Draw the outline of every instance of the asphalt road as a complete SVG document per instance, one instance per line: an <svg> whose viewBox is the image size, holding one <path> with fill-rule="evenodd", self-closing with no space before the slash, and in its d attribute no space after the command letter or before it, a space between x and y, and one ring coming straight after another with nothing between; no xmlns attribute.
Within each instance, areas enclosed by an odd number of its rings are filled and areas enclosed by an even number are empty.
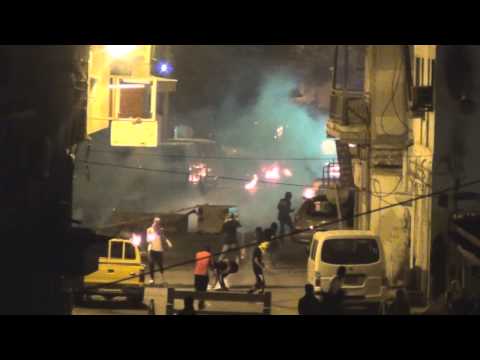
<svg viewBox="0 0 480 360"><path fill-rule="evenodd" d="M289 267L283 267L266 272L268 291L272 292L272 315L296 315L298 300L303 296L306 273L305 269L301 269ZM74 315L148 315L148 305L153 298L157 315L164 315L166 310L166 300L167 292L166 288L156 287L147 287L145 295L145 303L143 307L134 307L121 298L108 302L101 297L96 297L74 310ZM176 289L193 290L192 268L186 267L168 272L165 276L169 286ZM245 293L251 288L255 281L253 273L251 273L250 266L245 265L238 274L232 275L228 280L232 292L240 292ZM218 311L226 310L242 312L261 311L261 305L251 304L237 304L215 303L207 303L207 310ZM182 308L181 301L175 307Z"/></svg>
<svg viewBox="0 0 480 360"><path fill-rule="evenodd" d="M272 267L266 255L267 266L271 269L265 272L267 288L272 294L272 315L297 315L298 300L303 296L307 276L306 269L307 255L303 246L286 241L284 246L280 249L277 255L276 267ZM165 315L166 309L167 287L174 288L178 290L193 290L193 264L180 267L175 267L165 272L165 280L169 284L165 287L146 287L144 306L134 307L122 298L106 301L101 297L95 297L74 310L74 315L148 315L148 304L154 299L156 315ZM166 254L166 267L192 258L194 254L193 242L204 243L206 239L193 235L187 236L183 235L174 237L175 250ZM252 269L250 254L242 263L239 272L229 277L228 282L232 292L246 293L255 284L255 278ZM211 302L207 304L207 310L213 311L248 312L262 311L262 304L247 304ZM351 314L366 314L365 309L354 309ZM183 304L179 302L175 304L175 309L183 309ZM212 238L211 245L218 245L216 240ZM161 277L157 275L157 282ZM214 251L219 251L213 246Z"/></svg>

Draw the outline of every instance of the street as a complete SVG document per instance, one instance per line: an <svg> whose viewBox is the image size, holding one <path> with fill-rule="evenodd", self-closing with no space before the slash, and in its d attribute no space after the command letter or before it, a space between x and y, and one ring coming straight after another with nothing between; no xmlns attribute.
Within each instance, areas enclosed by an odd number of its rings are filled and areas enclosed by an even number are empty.
<svg viewBox="0 0 480 360"><path fill-rule="evenodd" d="M297 306L299 298L303 297L306 274L305 269L285 267L266 273L268 291L272 291L272 315L297 315ZM74 315L148 315L148 310L147 306L152 298L155 303L155 314L160 315L165 315L166 307L167 289L158 287L147 287L145 295L145 306L137 309L120 298L111 302L106 302L100 297L74 309ZM178 289L192 290L193 277L191 267L186 267L170 271L165 275L170 287ZM228 279L232 292L247 292L254 283L254 277L249 265L245 265L238 274L233 275ZM207 304L207 310L220 311L224 310L241 312L256 311L261 311L261 305L213 303ZM182 309L183 304L179 302L175 304L177 309Z"/></svg>

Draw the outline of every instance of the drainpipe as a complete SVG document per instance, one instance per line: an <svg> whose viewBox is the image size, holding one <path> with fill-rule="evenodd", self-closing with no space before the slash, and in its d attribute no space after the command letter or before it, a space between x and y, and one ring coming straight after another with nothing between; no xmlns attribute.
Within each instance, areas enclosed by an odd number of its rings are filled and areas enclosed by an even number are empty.
<svg viewBox="0 0 480 360"><path fill-rule="evenodd" d="M370 194L372 189L371 188L371 172L370 174L371 168L371 146L368 146L366 152L367 150L366 171L366 182L367 212L367 230L371 230L371 196Z"/></svg>

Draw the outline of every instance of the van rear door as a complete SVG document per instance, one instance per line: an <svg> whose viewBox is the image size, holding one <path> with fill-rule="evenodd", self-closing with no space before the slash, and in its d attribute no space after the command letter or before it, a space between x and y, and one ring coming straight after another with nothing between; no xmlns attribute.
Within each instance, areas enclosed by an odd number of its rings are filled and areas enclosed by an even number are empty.
<svg viewBox="0 0 480 360"><path fill-rule="evenodd" d="M383 255L379 241L374 238L359 238L357 239L329 239L324 242L321 253L321 257L322 267L327 268L326 275L333 278L340 266L345 266L347 270L347 275L345 280L344 287L348 296L357 297L369 297L380 296L382 292L383 280L385 273L385 265L383 259Z"/></svg>

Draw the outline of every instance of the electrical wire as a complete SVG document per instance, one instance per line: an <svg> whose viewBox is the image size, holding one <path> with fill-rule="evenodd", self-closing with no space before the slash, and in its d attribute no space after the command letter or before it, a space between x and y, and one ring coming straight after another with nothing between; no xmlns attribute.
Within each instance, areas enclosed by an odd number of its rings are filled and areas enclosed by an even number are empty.
<svg viewBox="0 0 480 360"><path fill-rule="evenodd" d="M401 76L402 65L403 63L402 59L400 59L400 62L395 65L394 72L392 77L391 92L391 97L389 101L386 105L384 109L380 118L380 125L384 133L389 136L398 136L390 133L386 130L384 120L385 122L385 115L388 110L390 106L392 106L399 122L406 128L407 132L410 132L410 128L401 118L398 113L395 102L395 98L397 94Z"/></svg>
<svg viewBox="0 0 480 360"><path fill-rule="evenodd" d="M399 181L392 191L389 193L382 193L381 190L381 185L378 179L373 179L373 181L374 191L370 192L369 193L373 196L380 199L380 200L389 205L393 205L392 204L383 198L388 197L396 193L398 189L402 183L402 176L401 178L400 176ZM375 192L375 184L378 184L380 188L380 192Z"/></svg>
<svg viewBox="0 0 480 360"><path fill-rule="evenodd" d="M365 216L391 209L397 207L407 205L413 202L442 195L446 193L475 185L480 184L480 180L476 180L464 183L459 185L416 197L411 199L375 209L366 212L355 214L352 216L346 217L323 224L321 226L311 227L294 231L292 233L278 236L268 240L264 241L270 243L285 238L290 237L308 232L319 231L333 225ZM256 242L229 250L221 252L202 258L188 260L165 267L163 270L168 270L179 267L196 263L197 261L210 259L210 257L216 257L236 252L260 245ZM142 275L138 274L106 284L92 286L84 289L87 290L92 290L102 288L111 287L121 283L141 277ZM156 270L153 272L148 272L144 275L151 275L162 270Z"/></svg>
<svg viewBox="0 0 480 360"><path fill-rule="evenodd" d="M118 151L106 150L91 150L92 153L119 154L127 154L130 156L140 156L151 157L181 159L209 160L227 160L250 161L321 161L328 160L333 161L333 156L322 156L315 158L255 158L239 157L217 156L199 156L177 155L158 154L149 152L131 153L131 151L125 150ZM416 156L410 156L407 158L432 158L434 155L418 155Z"/></svg>
<svg viewBox="0 0 480 360"><path fill-rule="evenodd" d="M228 160L251 161L317 161L332 160L334 156L322 156L315 158L256 158L238 157L216 156L198 156L178 155L174 155L150 153L140 152L142 153L131 153L131 151L117 150L119 151L97 150L91 150L92 153L119 154L127 154L131 156L148 156L161 158L186 159L209 160Z"/></svg>
<svg viewBox="0 0 480 360"><path fill-rule="evenodd" d="M141 171L159 173L182 175L188 176L191 173L185 172L172 170L160 169L154 169L150 168L129 166L116 164L98 162L79 160L76 161L90 165L97 166L111 167L121 169ZM246 183L251 182L252 179L221 176L206 176L206 179L218 179L230 181L235 181L242 182ZM306 185L268 181L259 179L258 182L259 183L274 185L288 186L297 187L305 187Z"/></svg>
<svg viewBox="0 0 480 360"><path fill-rule="evenodd" d="M395 92L395 95L398 91L398 89L401 77L404 64L403 57L400 57L400 65L398 71L398 75L395 84L395 86L393 80L392 82L392 92ZM395 114L400 123L402 123L406 129L409 134L410 134L411 130L410 126L402 120L400 115L399 114L395 101L395 96L392 103Z"/></svg>

